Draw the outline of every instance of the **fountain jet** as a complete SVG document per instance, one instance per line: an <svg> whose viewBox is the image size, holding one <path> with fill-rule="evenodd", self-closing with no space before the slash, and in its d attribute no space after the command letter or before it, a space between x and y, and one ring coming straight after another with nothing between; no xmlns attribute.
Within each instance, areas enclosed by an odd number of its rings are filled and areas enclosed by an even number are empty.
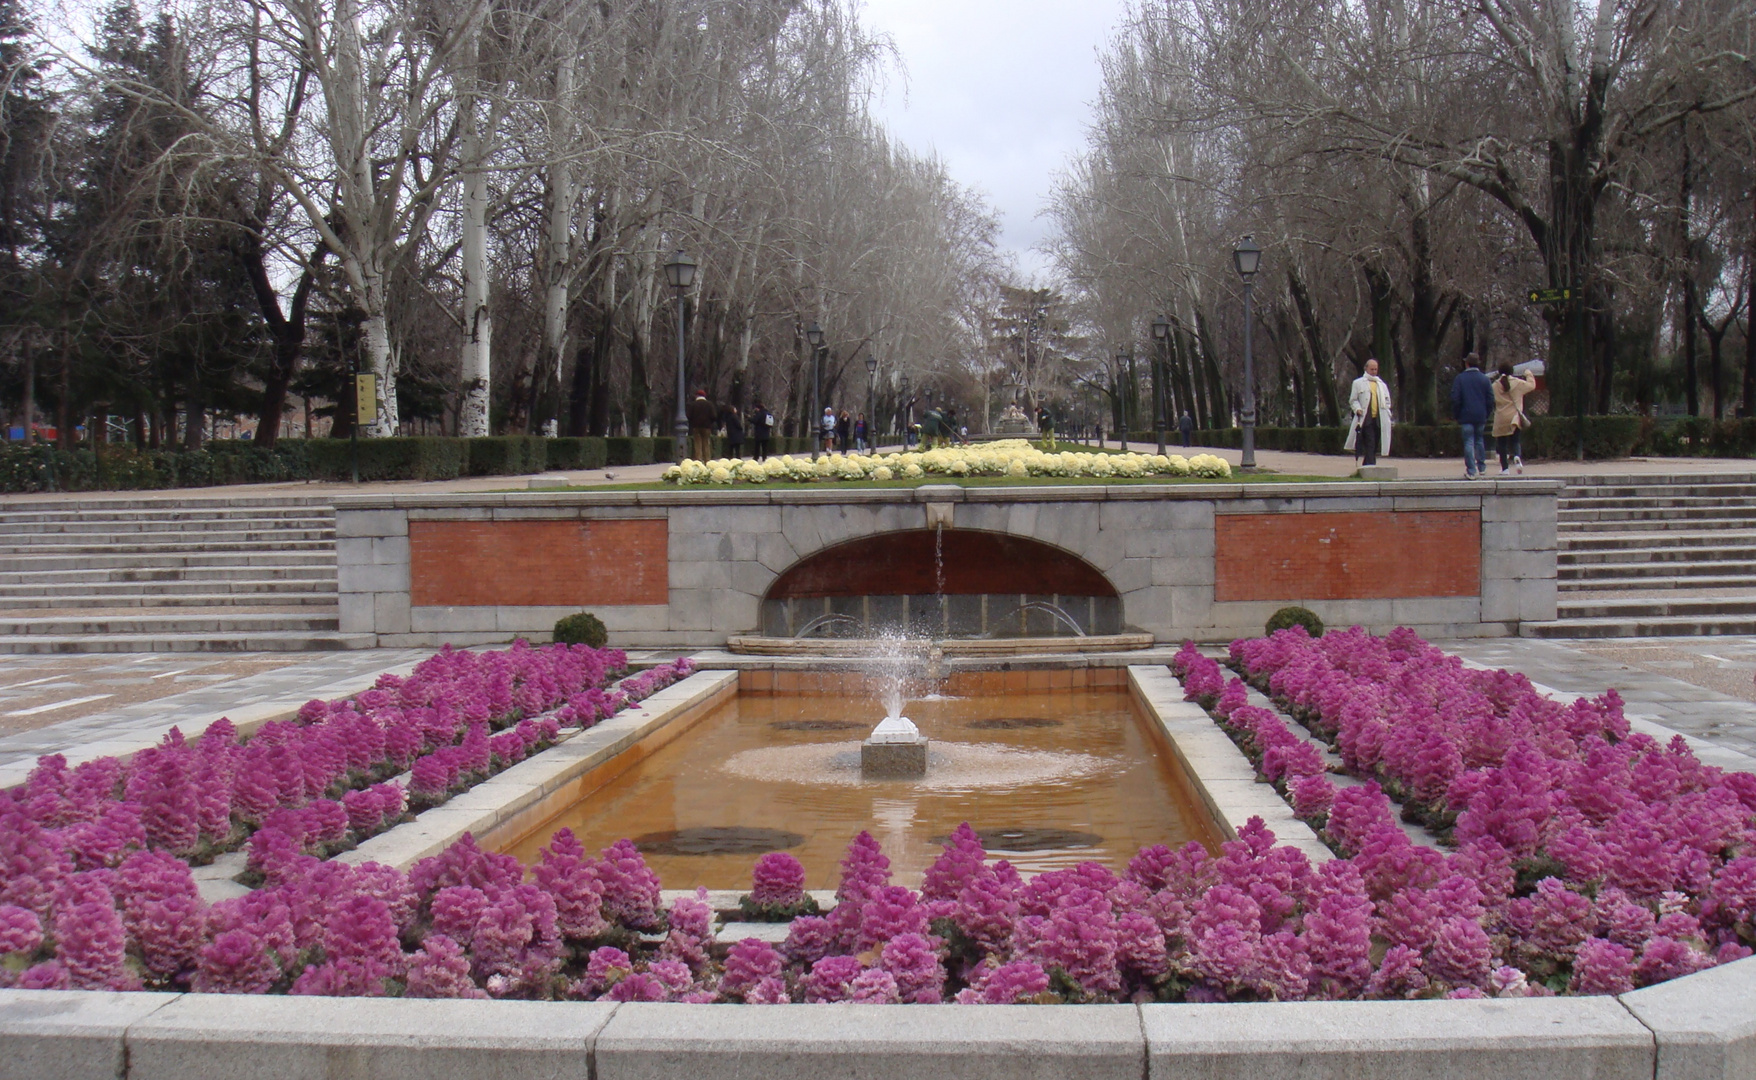
<svg viewBox="0 0 1756 1080"><path fill-rule="evenodd" d="M883 679L883 697L885 716L861 745L861 775L867 779L917 779L926 775L928 740L911 720L903 715L910 658L903 641L893 638L885 641L878 666Z"/></svg>

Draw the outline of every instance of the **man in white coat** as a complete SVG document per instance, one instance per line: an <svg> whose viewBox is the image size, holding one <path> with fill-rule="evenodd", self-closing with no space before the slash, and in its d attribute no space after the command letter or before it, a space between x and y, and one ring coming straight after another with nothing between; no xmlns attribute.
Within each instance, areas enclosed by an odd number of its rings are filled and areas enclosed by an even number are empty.
<svg viewBox="0 0 1756 1080"><path fill-rule="evenodd" d="M1344 448L1352 452L1358 442L1362 465L1374 465L1379 454L1389 454L1392 422L1391 405L1387 384L1378 376L1379 366L1377 359L1369 359L1366 364L1365 373L1353 383L1349 398L1352 420Z"/></svg>

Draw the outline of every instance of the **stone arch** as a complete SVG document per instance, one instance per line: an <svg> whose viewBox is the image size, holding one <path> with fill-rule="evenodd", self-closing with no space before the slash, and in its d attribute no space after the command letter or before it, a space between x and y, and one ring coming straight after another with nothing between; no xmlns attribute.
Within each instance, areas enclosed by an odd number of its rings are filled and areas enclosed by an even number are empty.
<svg viewBox="0 0 1756 1080"><path fill-rule="evenodd" d="M800 559L772 580L762 601L762 632L772 636L792 636L816 621L828 631L846 636L862 635L890 628L930 629L953 636L1047 636L1073 633L1069 620L1087 635L1120 632L1121 602L1117 589L1098 568L1067 550L1023 535L971 529L886 531L831 544Z"/></svg>

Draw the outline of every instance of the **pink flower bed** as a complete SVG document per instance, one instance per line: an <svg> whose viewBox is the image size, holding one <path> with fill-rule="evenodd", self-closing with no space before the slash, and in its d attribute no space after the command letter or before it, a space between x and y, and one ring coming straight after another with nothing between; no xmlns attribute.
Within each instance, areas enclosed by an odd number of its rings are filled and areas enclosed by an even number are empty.
<svg viewBox="0 0 1756 1080"><path fill-rule="evenodd" d="M96 771L54 769L0 803L0 983L25 987L158 988L221 992L695 1002L964 1002L1215 1001L1497 996L1622 992L1748 954L1756 903L1756 857L1747 854L1756 799L1751 780L1702 766L1684 749L1631 734L1613 695L1567 708L1541 698L1517 675L1470 671L1410 634L1337 633L1314 643L1297 630L1234 646L1234 656L1373 782L1336 791L1315 752L1274 711L1252 708L1214 662L1187 648L1176 663L1190 693L1216 710L1265 772L1281 785L1342 856L1317 866L1254 820L1220 850L1143 848L1120 874L1093 862L1024 879L1006 861L989 862L973 829L960 826L915 891L892 884L888 859L864 832L849 847L832 911L793 919L785 943L717 942L704 891L662 905L659 880L628 840L591 855L562 829L530 868L464 840L408 871L324 861L287 843L260 861L264 885L243 898L203 904L186 862L140 827L119 845L87 845L81 832L124 803L143 822L150 785L129 796L130 764L101 785ZM757 859L747 908L808 911L804 870L789 854ZM1409 842L1383 784L1456 845L1443 851ZM60 805L100 806L94 815L61 823L52 814ZM216 749L184 748L198 759L240 752L235 740L216 739Z"/></svg>
<svg viewBox="0 0 1756 1080"><path fill-rule="evenodd" d="M1266 638L1233 642L1230 656L1239 669L1338 753L1347 771L1372 783L1336 790L1313 748L1296 737L1277 713L1246 705L1241 682L1226 682L1218 664L1186 646L1175 664L1189 696L1212 710L1304 818L1359 871L1373 901L1381 939L1420 958L1422 976L1455 968L1439 951L1466 939L1487 950L1487 961L1518 968L1532 985L1590 993L1620 992L1749 955L1756 938L1756 775L1724 772L1699 762L1679 737L1667 745L1630 730L1615 691L1564 706L1537 693L1522 675L1472 669L1403 629L1378 639L1357 628L1312 639L1297 627ZM1397 813L1427 825L1450 846L1443 852L1413 844L1395 821ZM1459 920L1457 891L1465 885L1465 919Z"/></svg>
<svg viewBox="0 0 1756 1080"><path fill-rule="evenodd" d="M170 973L164 945L147 926L157 923L192 940L201 936L201 910L188 867L248 842L250 871L266 878L347 847L403 820L408 809L436 803L553 742L563 724L588 726L692 671L686 659L606 687L627 665L622 652L578 646L529 647L521 642L508 650L478 653L446 649L420 664L407 679L384 675L372 689L344 700L308 702L295 721L268 723L246 740L224 719L190 743L174 727L164 743L123 760L103 757L70 769L61 755L43 757L22 786L0 794L0 980L20 979L20 963L52 949L57 957L28 979L87 986L134 978L159 986ZM106 941L132 949L132 973L79 961L82 949L107 948ZM388 780L405 769L411 773L408 790Z"/></svg>

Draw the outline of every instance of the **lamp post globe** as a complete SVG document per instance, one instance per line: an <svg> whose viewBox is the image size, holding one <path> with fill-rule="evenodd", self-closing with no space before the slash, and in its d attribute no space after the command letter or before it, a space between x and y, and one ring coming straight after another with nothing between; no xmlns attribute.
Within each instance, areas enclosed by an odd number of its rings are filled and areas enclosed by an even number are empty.
<svg viewBox="0 0 1756 1080"><path fill-rule="evenodd" d="M1240 471L1253 471L1256 467L1254 448L1254 429L1256 421L1256 406L1253 373L1253 279L1260 268L1262 253L1250 234L1246 234L1233 251L1234 266L1244 285L1244 400L1241 421L1242 427Z"/></svg>
<svg viewBox="0 0 1756 1080"><path fill-rule="evenodd" d="M667 282L676 292L677 328L676 409L673 423L674 459L682 461L689 438L689 427L686 410L687 398L685 323L685 294L693 286L699 264L685 252L679 249L663 267Z"/></svg>

